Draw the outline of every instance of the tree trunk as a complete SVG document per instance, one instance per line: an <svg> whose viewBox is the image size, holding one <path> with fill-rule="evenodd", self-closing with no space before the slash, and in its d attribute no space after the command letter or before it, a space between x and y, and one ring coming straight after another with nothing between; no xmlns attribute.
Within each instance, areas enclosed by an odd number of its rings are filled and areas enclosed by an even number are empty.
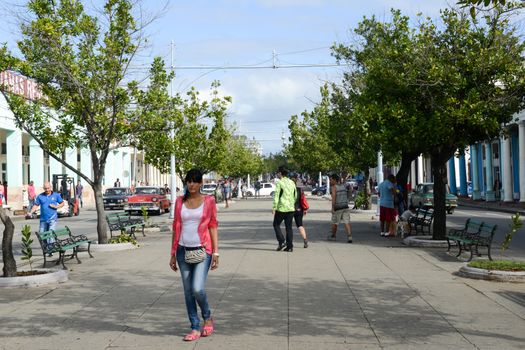
<svg viewBox="0 0 525 350"><path fill-rule="evenodd" d="M14 225L11 220L9 216L6 214L4 209L0 207L0 218L3 223L5 227L3 234L2 243L3 267L3 277L16 277L17 273L17 268L15 260L13 255L12 244L13 237L14 233Z"/></svg>
<svg viewBox="0 0 525 350"><path fill-rule="evenodd" d="M99 183L95 183L93 187L94 192L96 209L97 213L97 224L98 244L106 244L108 240L107 235L108 228L107 223L105 219L105 213L103 200L102 189L102 185Z"/></svg>
<svg viewBox="0 0 525 350"><path fill-rule="evenodd" d="M372 209L371 192L369 181L370 177L370 172L367 168L364 172L364 188L365 204L363 209L368 210Z"/></svg>
<svg viewBox="0 0 525 350"><path fill-rule="evenodd" d="M408 191L406 191L407 188L408 178L411 168L412 161L416 159L419 154L403 152L400 167L396 175L397 183L402 186L403 189L405 189L404 193L404 197L405 203L408 203Z"/></svg>
<svg viewBox="0 0 525 350"><path fill-rule="evenodd" d="M433 193L434 199L433 239L436 240L441 240L445 239L446 233L446 189L447 177L446 160L438 154L439 155L432 155L431 158L432 171L434 182Z"/></svg>

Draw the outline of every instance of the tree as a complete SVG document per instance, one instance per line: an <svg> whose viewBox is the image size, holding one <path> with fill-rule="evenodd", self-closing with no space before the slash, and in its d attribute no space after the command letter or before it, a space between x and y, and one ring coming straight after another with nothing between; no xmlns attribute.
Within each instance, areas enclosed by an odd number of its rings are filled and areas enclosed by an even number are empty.
<svg viewBox="0 0 525 350"><path fill-rule="evenodd" d="M17 70L37 81L45 97L38 101L27 101L2 89L19 127L26 131L49 155L86 181L94 190L97 213L97 230L99 243L107 243L107 225L105 221L102 194L102 184L108 153L113 149L130 144L131 136L140 131L133 127L143 128L141 120L129 120L132 108L129 90L125 84L135 85L130 79L129 67L142 43L142 27L138 25L132 14L133 2L129 0L107 0L101 12L89 15L80 1L60 1L34 0L27 3L27 7L32 19L27 23L22 24L22 37L18 44L23 57L15 60L5 49L1 52L4 65L0 68ZM93 177L78 170L76 164L68 164L64 159L63 154L66 148L87 147L90 152Z"/></svg>
<svg viewBox="0 0 525 350"><path fill-rule="evenodd" d="M255 143L249 141L245 135L239 135L231 138L227 147L228 149L228 154L225 158L221 168L219 172L224 175L227 175L234 178L243 178L248 175L255 176L261 173L263 165L261 157L256 152Z"/></svg>
<svg viewBox="0 0 525 350"><path fill-rule="evenodd" d="M227 114L227 109L231 101L231 97L220 97L219 92L220 83L216 81L212 83L210 101L201 99L198 92L195 88L191 88L184 97L178 94L173 97L169 96L168 89L169 83L173 76L167 73L163 61L159 59L155 61L150 72L150 85L146 91L139 90L136 85L133 90L133 95L136 102L136 108L134 112L138 120L148 124L147 130L137 134L135 142L138 148L145 150L146 162L166 172L170 171L170 158L173 153L176 158L176 172L182 179L190 168L197 167L205 172L221 170L228 153L227 147L232 137L231 132L226 128L225 121ZM172 129L174 133L173 138L171 134Z"/></svg>
<svg viewBox="0 0 525 350"><path fill-rule="evenodd" d="M393 11L393 23L380 23L373 18L363 20L356 32L365 38L362 48L341 48L340 54L359 66L366 78L362 93L362 103L370 109L383 126L380 133L388 136L381 146L396 151L403 150L404 145L430 156L434 181L434 203L435 209L433 237L440 240L445 236L446 228L445 204L446 162L457 149L481 140L489 139L499 135L502 124L509 122L514 114L523 108L523 95L525 78L522 53L525 46L516 35L503 9L496 9L485 17L481 23L462 12L443 10L441 14L441 25L433 23L431 19L422 20L416 29L409 29L408 18L401 16L400 11Z"/></svg>
<svg viewBox="0 0 525 350"><path fill-rule="evenodd" d="M318 172L322 172L335 171L339 172L348 171L349 167L342 153L345 149L339 149L335 150L331 145L329 130L329 121L332 115L332 106L329 97L328 88L326 85L320 88L322 100L315 106L311 112L305 111L301 113L302 119L301 121L297 115L292 116L289 122L290 138L290 142L285 149L285 154L288 155L291 161L296 168L314 175Z"/></svg>

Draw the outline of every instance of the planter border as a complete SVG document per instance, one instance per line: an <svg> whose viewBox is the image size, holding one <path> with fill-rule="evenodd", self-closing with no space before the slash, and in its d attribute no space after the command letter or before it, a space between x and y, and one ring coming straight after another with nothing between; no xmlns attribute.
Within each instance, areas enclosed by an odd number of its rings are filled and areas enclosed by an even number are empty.
<svg viewBox="0 0 525 350"><path fill-rule="evenodd" d="M137 249L138 247L128 242L123 243L101 244L96 243L92 243L90 249L91 252L110 252L115 251L130 250ZM80 251L86 251L87 249L87 244L80 246Z"/></svg>
<svg viewBox="0 0 525 350"><path fill-rule="evenodd" d="M431 240L432 236L409 236L403 239L402 243L408 246L422 247L429 248L448 248L447 240ZM452 246L456 244L451 242Z"/></svg>
<svg viewBox="0 0 525 350"><path fill-rule="evenodd" d="M469 278L476 279L480 279L493 281L525 283L525 271L516 271L490 270L470 267L466 264L461 267L457 273L459 276Z"/></svg>
<svg viewBox="0 0 525 350"><path fill-rule="evenodd" d="M34 269L34 270L43 271L48 271L48 273L44 274L28 276L8 277L0 277L0 288L27 287L25 288L37 287L50 284L54 284L66 282L68 279L68 270L60 269L42 268Z"/></svg>

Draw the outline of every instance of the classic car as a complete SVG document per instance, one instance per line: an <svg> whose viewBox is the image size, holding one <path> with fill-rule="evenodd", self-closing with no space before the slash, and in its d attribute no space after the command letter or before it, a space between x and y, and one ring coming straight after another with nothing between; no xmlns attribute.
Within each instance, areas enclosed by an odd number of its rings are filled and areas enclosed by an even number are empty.
<svg viewBox="0 0 525 350"><path fill-rule="evenodd" d="M114 187L106 189L103 195L104 210L113 209L123 209L128 200L128 197L132 195L131 191L125 187Z"/></svg>
<svg viewBox="0 0 525 350"><path fill-rule="evenodd" d="M143 187L137 187L134 194L129 197L124 209L127 212L140 212L144 206L148 212L152 212L160 215L163 212L169 212L170 208L170 200L166 193L165 189L163 187L151 186L147 186Z"/></svg>
<svg viewBox="0 0 525 350"><path fill-rule="evenodd" d="M273 183L267 182L264 182L260 183L261 187L259 192L261 197L262 196L273 196L275 191L275 186ZM246 196L250 197L255 195L255 189L254 187L250 187L246 189Z"/></svg>
<svg viewBox="0 0 525 350"><path fill-rule="evenodd" d="M413 192L409 195L409 203L417 207L427 207L425 208L433 207L433 196L434 188L433 190L434 183L422 183L417 185ZM448 185L446 187L446 209L449 214L452 214L454 210L457 206L457 196L451 194Z"/></svg>
<svg viewBox="0 0 525 350"><path fill-rule="evenodd" d="M321 196L326 195L327 189L327 188L324 184L323 186L319 186L314 188L311 192L312 196L313 195Z"/></svg>

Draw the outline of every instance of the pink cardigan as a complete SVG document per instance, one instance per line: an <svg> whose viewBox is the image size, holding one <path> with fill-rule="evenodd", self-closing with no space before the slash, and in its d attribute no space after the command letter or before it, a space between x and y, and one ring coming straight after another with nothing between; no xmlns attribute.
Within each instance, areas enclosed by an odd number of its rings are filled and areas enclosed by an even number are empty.
<svg viewBox="0 0 525 350"><path fill-rule="evenodd" d="M198 227L198 232L201 242L201 244L205 249L208 254L212 254L212 248L213 250L209 229L218 227L217 214L217 210L214 197L210 196L204 196L204 205L202 217ZM181 196L176 199L175 212L175 217L173 223L173 229L174 235L171 252L171 256L175 255L178 247L181 234L182 222L181 218L182 202L183 197Z"/></svg>

